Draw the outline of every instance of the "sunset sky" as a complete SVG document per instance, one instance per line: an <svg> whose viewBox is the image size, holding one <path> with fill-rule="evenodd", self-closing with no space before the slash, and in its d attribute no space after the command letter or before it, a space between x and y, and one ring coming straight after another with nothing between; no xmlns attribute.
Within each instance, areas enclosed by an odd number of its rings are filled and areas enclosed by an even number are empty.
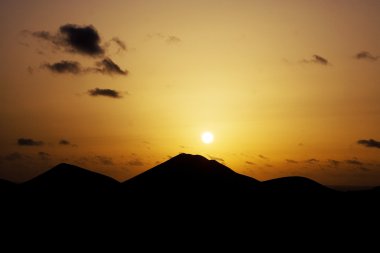
<svg viewBox="0 0 380 253"><path fill-rule="evenodd" d="M380 1L374 0L259 0L108 0L64 0L1 0L0 5L1 58L0 79L0 178L21 182L31 178L62 162L73 164L111 176L122 181L140 173L180 153L199 154L223 163L237 172L262 180L291 175L305 176L327 185L380 185ZM214 134L214 142L206 144L201 141L201 134L207 130Z"/></svg>

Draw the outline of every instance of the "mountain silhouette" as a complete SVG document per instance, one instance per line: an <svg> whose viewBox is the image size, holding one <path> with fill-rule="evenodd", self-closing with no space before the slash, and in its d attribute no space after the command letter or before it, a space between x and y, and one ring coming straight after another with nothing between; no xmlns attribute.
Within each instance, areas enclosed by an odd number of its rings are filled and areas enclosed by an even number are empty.
<svg viewBox="0 0 380 253"><path fill-rule="evenodd" d="M235 196L239 194L255 193L260 187L260 181L237 173L214 160L209 160L199 155L192 155L182 153L161 164L122 183L122 189L131 194L167 197L172 197L182 195L201 197L207 196L220 197Z"/></svg>
<svg viewBox="0 0 380 253"><path fill-rule="evenodd" d="M120 183L114 179L101 174L90 171L73 165L62 163L42 174L20 185L22 191L31 192L37 192L69 194L88 193L98 193L115 191Z"/></svg>
<svg viewBox="0 0 380 253"><path fill-rule="evenodd" d="M269 180L262 182L262 186L265 192L269 193L284 194L311 194L332 193L336 191L320 184L310 179L304 177L295 176L291 177L286 177Z"/></svg>

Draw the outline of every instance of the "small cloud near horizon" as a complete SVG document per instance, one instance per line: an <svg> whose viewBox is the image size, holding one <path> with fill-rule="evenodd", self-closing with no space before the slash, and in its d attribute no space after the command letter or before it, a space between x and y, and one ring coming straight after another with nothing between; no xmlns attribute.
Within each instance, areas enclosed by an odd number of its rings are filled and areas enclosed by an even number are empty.
<svg viewBox="0 0 380 253"><path fill-rule="evenodd" d="M28 138L20 138L17 140L17 144L20 146L40 146L44 145L44 142L40 141L36 141L32 139Z"/></svg>
<svg viewBox="0 0 380 253"><path fill-rule="evenodd" d="M286 159L284 160L288 163L292 163L295 164L299 162L291 159Z"/></svg>
<svg viewBox="0 0 380 253"><path fill-rule="evenodd" d="M225 162L224 159L217 157L209 155L208 154L209 159L217 161L223 163Z"/></svg>
<svg viewBox="0 0 380 253"><path fill-rule="evenodd" d="M117 99L123 97L120 94L120 92L110 89L106 89L94 88L96 89L88 90L88 94L93 97L99 96L103 96Z"/></svg>
<svg viewBox="0 0 380 253"><path fill-rule="evenodd" d="M380 148L380 141L377 141L373 139L364 140L363 138L363 140L359 140L358 139L357 144L362 145L369 148Z"/></svg>

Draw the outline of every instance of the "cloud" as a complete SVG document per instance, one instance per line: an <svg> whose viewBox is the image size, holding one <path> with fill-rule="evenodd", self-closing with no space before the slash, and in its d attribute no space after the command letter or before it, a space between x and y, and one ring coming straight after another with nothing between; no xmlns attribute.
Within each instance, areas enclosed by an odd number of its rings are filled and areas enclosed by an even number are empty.
<svg viewBox="0 0 380 253"><path fill-rule="evenodd" d="M104 54L104 49L100 45L101 40L99 35L95 27L91 25L87 26L80 26L72 24L67 24L60 27L59 31L61 35L65 35L62 38L63 45L67 45L71 49L70 51L92 56L98 56Z"/></svg>
<svg viewBox="0 0 380 253"><path fill-rule="evenodd" d="M270 159L266 157L260 154L259 153L258 157L265 160L266 160Z"/></svg>
<svg viewBox="0 0 380 253"><path fill-rule="evenodd" d="M7 154L4 158L4 160L10 161L14 161L21 160L25 157L23 155L17 152L13 152L15 153L12 153L8 155Z"/></svg>
<svg viewBox="0 0 380 253"><path fill-rule="evenodd" d="M325 58L321 56L315 54L315 55L312 56L312 59L308 60L305 59L301 62L304 63L312 63L324 65L326 66L330 64L328 60Z"/></svg>
<svg viewBox="0 0 380 253"><path fill-rule="evenodd" d="M46 68L55 73L64 74L68 73L73 74L78 74L82 72L84 72L83 71L79 62L73 61L69 61L63 60L61 61L56 63L50 64L48 63L41 66L45 68Z"/></svg>
<svg viewBox="0 0 380 253"><path fill-rule="evenodd" d="M59 141L60 146L61 145L71 145L71 144L68 140L62 139Z"/></svg>
<svg viewBox="0 0 380 253"><path fill-rule="evenodd" d="M312 158L307 160L304 162L311 164L318 163L319 161L319 160Z"/></svg>
<svg viewBox="0 0 380 253"><path fill-rule="evenodd" d="M85 73L98 73L108 75L115 75L113 74L122 75L128 75L128 70L123 70L115 63L109 58L106 58L101 61L96 62L97 67L93 67L83 68L79 62L75 61L71 61L63 60L59 62L53 63L52 64L48 63L43 64L41 67L49 70L54 73L65 74L73 74L75 75Z"/></svg>
<svg viewBox="0 0 380 253"><path fill-rule="evenodd" d="M140 159L136 158L128 162L128 165L133 166L143 166L144 164Z"/></svg>
<svg viewBox="0 0 380 253"><path fill-rule="evenodd" d="M95 159L100 163L104 165L112 165L114 164L112 158L105 156L101 156L97 155L99 156L95 156Z"/></svg>
<svg viewBox="0 0 380 253"><path fill-rule="evenodd" d="M224 159L217 157L213 157L215 156L208 155L208 157L212 160L218 161L222 163L226 162L224 160Z"/></svg>
<svg viewBox="0 0 380 253"><path fill-rule="evenodd" d="M358 53L355 56L356 59L361 60L377 61L379 58L379 56L375 56L370 53L366 51L362 51Z"/></svg>
<svg viewBox="0 0 380 253"><path fill-rule="evenodd" d="M289 159L284 160L288 163L293 163L294 164L299 163L297 161Z"/></svg>
<svg viewBox="0 0 380 253"><path fill-rule="evenodd" d="M36 141L32 139L26 138L19 138L17 142L19 146L40 146L44 144L42 141Z"/></svg>
<svg viewBox="0 0 380 253"><path fill-rule="evenodd" d="M181 41L181 39L179 37L175 36L171 36L173 35L169 36L168 36L166 40L167 43L172 44L180 43Z"/></svg>
<svg viewBox="0 0 380 253"><path fill-rule="evenodd" d="M122 98L122 95L121 97L120 92L110 89L106 89L94 88L96 89L89 90L88 93L91 96L104 96L114 98Z"/></svg>
<svg viewBox="0 0 380 253"><path fill-rule="evenodd" d="M357 160L347 160L345 161L347 164L356 165L363 165L363 163Z"/></svg>
<svg viewBox="0 0 380 253"><path fill-rule="evenodd" d="M105 50L100 44L101 40L100 36L97 31L95 27L91 25L85 26L81 26L72 24L61 25L58 31L54 34L47 31L41 31L31 32L32 36L51 42L55 46L66 51L73 53L77 53L89 56L100 56L104 55Z"/></svg>
<svg viewBox="0 0 380 253"><path fill-rule="evenodd" d="M123 75L127 75L128 73L128 71L127 70L123 70L115 63L109 58L106 58L96 63L99 68L97 68L93 69L97 72L105 74L113 75L114 74Z"/></svg>
<svg viewBox="0 0 380 253"><path fill-rule="evenodd" d="M255 163L248 161L244 162L249 165L257 165Z"/></svg>
<svg viewBox="0 0 380 253"><path fill-rule="evenodd" d="M182 40L177 36L172 35L168 35L161 33L153 33L146 36L150 39L158 38L157 39L163 40L169 44L177 44L182 42Z"/></svg>
<svg viewBox="0 0 380 253"><path fill-rule="evenodd" d="M45 152L38 152L38 156L39 156L41 160L50 160L50 154L49 154Z"/></svg>
<svg viewBox="0 0 380 253"><path fill-rule="evenodd" d="M126 51L127 49L125 42L124 42L118 38L117 37L113 37L111 41L115 43L119 48L120 49Z"/></svg>
<svg viewBox="0 0 380 253"><path fill-rule="evenodd" d="M370 139L366 140L359 140L356 142L360 145L362 145L366 147L373 148L380 148L380 142L373 139Z"/></svg>
<svg viewBox="0 0 380 253"><path fill-rule="evenodd" d="M336 160L330 159L327 161L331 166L336 167L338 167L339 166L341 162Z"/></svg>

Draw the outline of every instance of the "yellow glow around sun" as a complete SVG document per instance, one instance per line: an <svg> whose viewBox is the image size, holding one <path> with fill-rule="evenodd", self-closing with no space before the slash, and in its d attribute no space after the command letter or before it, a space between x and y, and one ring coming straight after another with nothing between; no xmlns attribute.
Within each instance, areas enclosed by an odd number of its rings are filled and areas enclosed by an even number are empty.
<svg viewBox="0 0 380 253"><path fill-rule="evenodd" d="M214 140L214 135L210 132L204 132L203 134L202 132L201 138L202 142L206 144L209 144L213 142Z"/></svg>

